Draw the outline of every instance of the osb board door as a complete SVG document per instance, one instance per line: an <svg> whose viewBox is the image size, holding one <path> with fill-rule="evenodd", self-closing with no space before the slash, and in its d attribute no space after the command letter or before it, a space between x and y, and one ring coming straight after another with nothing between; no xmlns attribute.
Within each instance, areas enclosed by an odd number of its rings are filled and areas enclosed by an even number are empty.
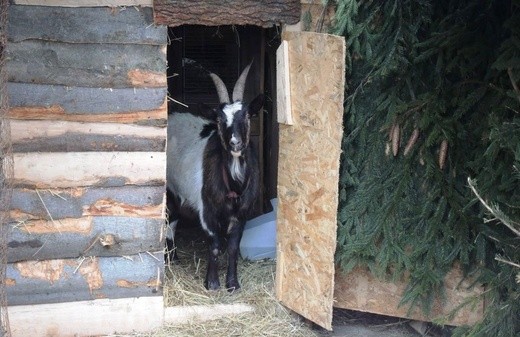
<svg viewBox="0 0 520 337"><path fill-rule="evenodd" d="M286 121L290 120L292 125L280 124L279 139L278 192L276 293L278 298L285 306L327 329L331 329L334 282L334 256L336 243L339 166L343 128L342 124L345 72L345 43L343 37L307 32L286 32L277 57L277 77L282 86L277 88L277 99L280 109L290 114L290 118L280 118Z"/></svg>

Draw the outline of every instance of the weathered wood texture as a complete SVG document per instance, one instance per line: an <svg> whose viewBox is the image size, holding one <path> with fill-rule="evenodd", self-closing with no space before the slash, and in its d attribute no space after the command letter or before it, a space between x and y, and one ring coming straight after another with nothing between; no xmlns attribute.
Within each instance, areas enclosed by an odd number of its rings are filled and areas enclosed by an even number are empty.
<svg viewBox="0 0 520 337"><path fill-rule="evenodd" d="M77 259L60 259L36 261L27 261L8 264L6 278L7 297L9 305L21 305L51 303L78 301L107 298L118 298L162 295L161 287L164 264L163 251L122 257L89 257Z"/></svg>
<svg viewBox="0 0 520 337"><path fill-rule="evenodd" d="M164 212L164 186L151 187L125 186L123 187L99 188L94 187L57 190L44 190L14 189L10 215L12 221L8 239L8 262L57 258L76 258L82 256L125 256L147 251L157 251L163 248Z"/></svg>
<svg viewBox="0 0 520 337"><path fill-rule="evenodd" d="M139 151L160 152L165 151L166 141L166 129L162 127L143 126L111 123L84 123L60 121L29 121L11 120L11 138L13 151L18 153L27 152L71 152L94 151Z"/></svg>
<svg viewBox="0 0 520 337"><path fill-rule="evenodd" d="M30 220L54 219L79 218L87 216L112 216L135 217L164 218L162 206L163 206L165 190L164 186L130 186L99 188L93 187L44 190L14 188L12 197L10 219L15 222L24 222Z"/></svg>
<svg viewBox="0 0 520 337"><path fill-rule="evenodd" d="M57 153L13 153L14 169L14 184L18 187L32 187L46 189L72 187L97 186L103 187L128 185L155 186L165 186L166 156L164 152L72 152L66 153L61 152Z"/></svg>
<svg viewBox="0 0 520 337"><path fill-rule="evenodd" d="M341 150L344 85L345 81L345 41L341 37L316 33L302 32L284 35L288 42L289 68L291 87L291 101L294 126L280 124L278 179L277 253L276 294L284 305L327 329L331 329L334 279L334 254L336 246L336 220L338 196L339 162Z"/></svg>
<svg viewBox="0 0 520 337"><path fill-rule="evenodd" d="M26 5L51 6L70 7L101 7L105 6L108 7L131 6L142 6L151 7L153 0L12 0L13 4Z"/></svg>
<svg viewBox="0 0 520 337"><path fill-rule="evenodd" d="M482 287L470 287L473 281L464 279L463 274L460 268L454 267L447 275L444 281L444 299L436 298L433 304L431 314L427 317L419 307L409 313L407 306L398 306L407 286L407 280L386 282L375 277L366 269L358 268L347 274L339 270L337 271L334 291L335 307L405 318L424 321L430 321L437 319L448 325L474 325L483 318L484 305L483 301L477 301L472 305L466 306L459 310L452 319L448 319L450 313L462 304L483 292Z"/></svg>
<svg viewBox="0 0 520 337"><path fill-rule="evenodd" d="M8 81L15 82L86 87L121 88L130 87L166 87L166 48L162 46L150 45L122 44L91 44L67 43L33 40L8 43L7 52L9 60L6 67L8 76Z"/></svg>
<svg viewBox="0 0 520 337"><path fill-rule="evenodd" d="M10 5L9 10L9 41L16 42L35 39L39 40L78 43L136 44L167 45L167 26L157 26L153 24L153 12L151 8L110 8L106 7L88 8L72 8L37 6L29 6Z"/></svg>
<svg viewBox="0 0 520 337"><path fill-rule="evenodd" d="M152 297L145 297L118 299L105 299L52 304L12 306L8 308L12 337L67 337L90 336L122 336L133 335L137 332L145 333L160 327L163 321L164 309L163 299L160 295Z"/></svg>
<svg viewBox="0 0 520 337"><path fill-rule="evenodd" d="M89 216L81 218L73 218L53 220L32 220L21 223L11 224L8 239L8 263L33 260L76 258L83 256L123 256L150 251L162 251L164 242L159 240L165 224L164 219L139 218L101 216Z"/></svg>
<svg viewBox="0 0 520 337"><path fill-rule="evenodd" d="M23 83L8 83L7 87L10 100L10 118L15 119L36 119L59 120L86 122L109 122L126 123L130 122L144 124L151 121L163 120L164 125L167 115L167 106L166 102L167 88L126 88L118 89L75 87L69 87L57 85L47 85Z"/></svg>
<svg viewBox="0 0 520 337"><path fill-rule="evenodd" d="M270 27L274 25L284 23L293 24L299 21L300 17L301 7L300 0L213 0L209 1L205 0L154 0L154 11L155 23L170 26L177 26L185 24L192 24L212 26L225 25L254 25L264 27Z"/></svg>

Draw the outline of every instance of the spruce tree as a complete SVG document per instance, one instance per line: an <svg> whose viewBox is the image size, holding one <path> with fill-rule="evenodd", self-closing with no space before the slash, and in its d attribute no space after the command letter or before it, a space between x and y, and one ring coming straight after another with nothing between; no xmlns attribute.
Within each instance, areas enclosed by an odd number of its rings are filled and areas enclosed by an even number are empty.
<svg viewBox="0 0 520 337"><path fill-rule="evenodd" d="M517 263L520 263L520 242L514 231L493 215L481 200L493 205L515 226L520 226L520 18L520 1L441 0L437 1L376 0L372 1L337 0L336 25L334 33L344 35L347 41L347 88L344 119L345 129L339 191L337 263L347 272L357 265L366 266L377 276L397 279L409 272L408 288L401 303L411 307L420 305L427 314L434 295L442 294L444 276L457 263L466 271L479 277L478 282L486 284L488 299L492 305L482 323L467 330L458 329L460 336L515 336L519 333L520 297ZM468 183L469 177L481 197L480 201Z"/></svg>

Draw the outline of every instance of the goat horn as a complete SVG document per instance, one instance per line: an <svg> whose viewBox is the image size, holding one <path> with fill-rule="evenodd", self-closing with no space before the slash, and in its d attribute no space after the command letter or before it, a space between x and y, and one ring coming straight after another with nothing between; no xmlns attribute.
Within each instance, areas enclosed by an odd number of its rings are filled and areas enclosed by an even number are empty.
<svg viewBox="0 0 520 337"><path fill-rule="evenodd" d="M230 103L229 96L229 94L226 87L224 83L220 78L219 76L213 73L209 73L209 75L212 79L214 83L217 90L218 95L220 103Z"/></svg>
<svg viewBox="0 0 520 337"><path fill-rule="evenodd" d="M249 70L253 62L252 60L251 63L243 70L234 87L232 96L233 100L234 101L238 101L243 100L243 96L245 87L245 84Z"/></svg>

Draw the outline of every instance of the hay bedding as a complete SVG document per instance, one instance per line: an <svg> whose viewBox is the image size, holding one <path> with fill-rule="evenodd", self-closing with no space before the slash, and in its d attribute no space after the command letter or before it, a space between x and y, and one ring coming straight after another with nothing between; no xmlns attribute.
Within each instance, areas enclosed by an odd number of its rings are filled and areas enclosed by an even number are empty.
<svg viewBox="0 0 520 337"><path fill-rule="evenodd" d="M308 337L319 336L297 316L287 310L276 300L274 292L275 262L271 260L259 261L251 261L239 260L239 276L242 289L233 293L228 293L223 287L218 291L208 292L203 285L206 269L207 245L197 234L180 232L178 236L178 254L181 261L167 267L164 288L165 306L184 306L241 303L248 304L254 308L254 312L233 315L220 319L197 323L193 322L181 325L171 326L166 326L150 334L138 335L143 337L208 336L216 337L245 336L297 336ZM221 284L224 284L226 264L226 257L221 255L220 272Z"/></svg>

